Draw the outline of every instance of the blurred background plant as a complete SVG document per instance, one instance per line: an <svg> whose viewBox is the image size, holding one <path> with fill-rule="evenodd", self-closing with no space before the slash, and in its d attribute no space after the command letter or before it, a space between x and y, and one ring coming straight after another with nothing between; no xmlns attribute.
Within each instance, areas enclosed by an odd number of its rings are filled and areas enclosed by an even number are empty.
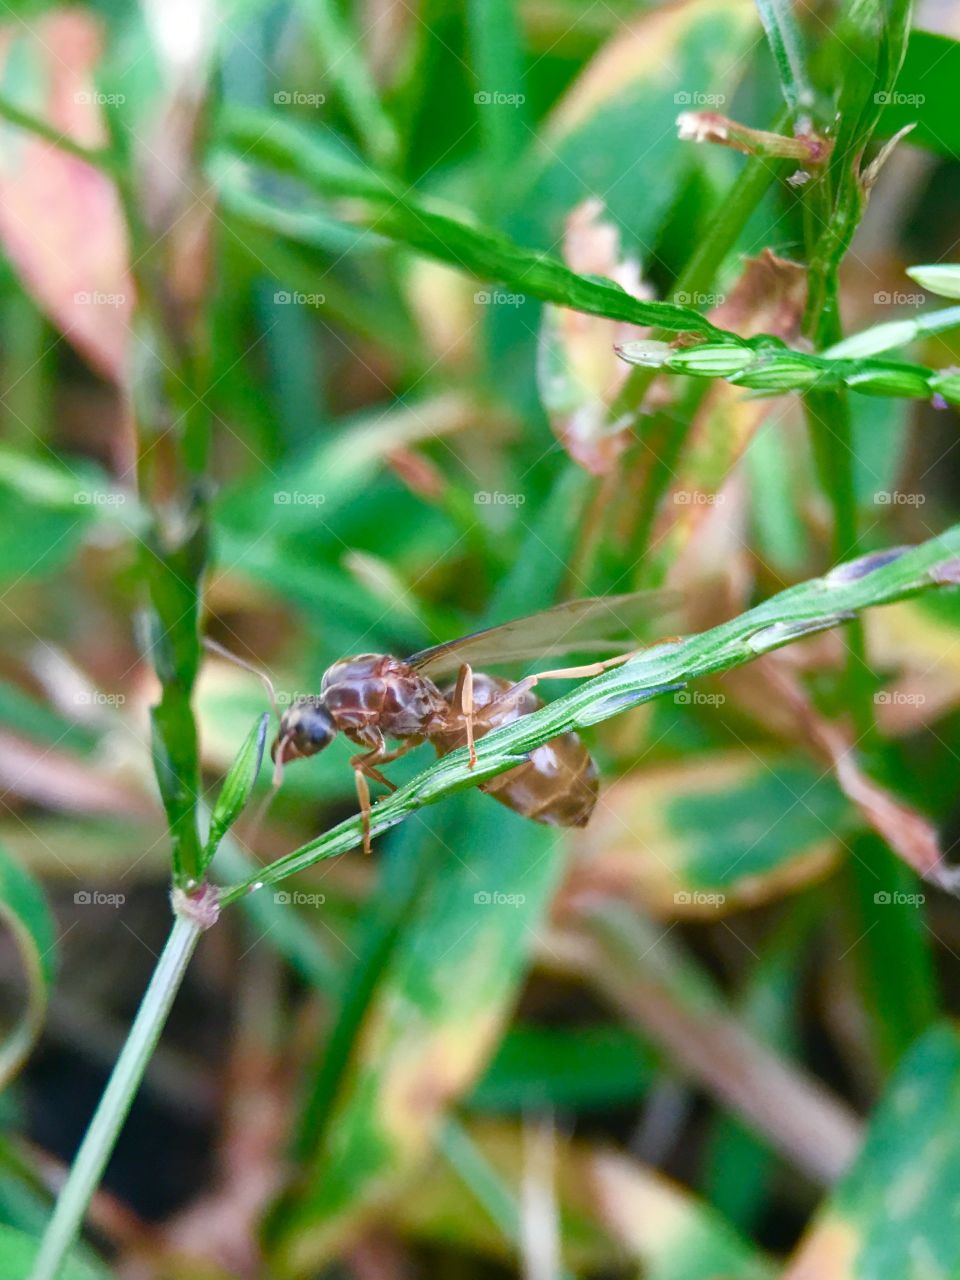
<svg viewBox="0 0 960 1280"><path fill-rule="evenodd" d="M189 906L210 854L218 883L245 883L355 811L346 743L291 769L265 815L266 778L244 809L264 738L265 692L254 676L201 650L201 633L270 672L283 699L316 690L325 667L349 651L401 653L571 597L667 585L685 602L652 636L720 627L675 670L644 668L670 692L598 724L589 689L570 696L602 771L601 804L583 833L539 828L463 786L433 807L391 802L404 821L359 857L355 823L298 859L285 883L242 895L204 935L132 1108L66 1277L412 1276L933 1277L960 1273L960 1043L953 1028L960 924L948 865L960 821L960 603L952 590L925 592L769 652L852 609L957 580L957 289L955 255L960 53L950 9L866 0L793 10L780 0L581 5L572 0L118 3L62 8L30 0L0 18L0 909L7 927L0 941L0 1256L4 1276L29 1276L52 1205L168 936L170 877ZM838 562L916 542L919 553L822 578ZM756 631L745 611L805 581ZM163 951L170 998L200 926L176 955ZM399 782L423 773L427 750L390 767ZM464 775L446 761L429 777L452 792Z"/></svg>

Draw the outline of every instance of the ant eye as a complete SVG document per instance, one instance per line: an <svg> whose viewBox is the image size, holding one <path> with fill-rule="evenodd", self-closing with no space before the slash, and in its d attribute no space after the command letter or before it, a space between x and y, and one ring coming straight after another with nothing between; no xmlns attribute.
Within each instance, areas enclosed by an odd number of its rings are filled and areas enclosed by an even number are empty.
<svg viewBox="0 0 960 1280"><path fill-rule="evenodd" d="M316 701L305 699L294 704L281 718L279 735L272 748L272 756L276 760L281 749L283 753L283 762L316 754L328 745L337 731L332 719L326 708Z"/></svg>
<svg viewBox="0 0 960 1280"><path fill-rule="evenodd" d="M301 730L302 736L318 749L326 747L334 735L334 731L328 717L324 716L311 716L307 722L303 724Z"/></svg>

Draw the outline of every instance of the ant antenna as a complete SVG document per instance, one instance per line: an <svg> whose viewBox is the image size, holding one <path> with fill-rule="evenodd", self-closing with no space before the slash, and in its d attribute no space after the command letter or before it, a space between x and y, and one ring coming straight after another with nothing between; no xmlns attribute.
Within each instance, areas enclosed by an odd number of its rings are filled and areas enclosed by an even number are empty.
<svg viewBox="0 0 960 1280"><path fill-rule="evenodd" d="M265 671L235 654L210 637L205 635L202 642L205 648L231 662L235 665L257 676L263 684L278 722L282 719L273 682Z"/></svg>
<svg viewBox="0 0 960 1280"><path fill-rule="evenodd" d="M202 643L205 648L258 677L265 689L278 723L282 723L282 718L273 682L264 670L240 657L209 636L203 636ZM276 761L270 790L263 798L254 816L252 827L254 834L258 833L266 812L282 782L284 749L288 739L284 736Z"/></svg>

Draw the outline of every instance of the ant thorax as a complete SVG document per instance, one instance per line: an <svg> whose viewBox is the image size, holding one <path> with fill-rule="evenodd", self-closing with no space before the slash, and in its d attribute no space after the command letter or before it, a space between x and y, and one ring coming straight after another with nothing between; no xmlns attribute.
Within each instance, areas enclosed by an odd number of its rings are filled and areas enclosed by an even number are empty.
<svg viewBox="0 0 960 1280"><path fill-rule="evenodd" d="M323 678L320 697L337 728L354 741L366 746L375 730L386 736L401 739L428 738L447 722L451 710L434 683L405 662L388 655L364 654L339 660L328 669Z"/></svg>

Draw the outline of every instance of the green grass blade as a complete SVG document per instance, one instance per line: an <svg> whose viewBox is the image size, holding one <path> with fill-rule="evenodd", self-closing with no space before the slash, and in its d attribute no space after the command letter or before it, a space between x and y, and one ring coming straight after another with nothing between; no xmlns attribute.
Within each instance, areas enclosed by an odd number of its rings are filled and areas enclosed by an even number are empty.
<svg viewBox="0 0 960 1280"><path fill-rule="evenodd" d="M680 642L648 649L623 667L604 673L532 714L487 735L477 745L478 763L471 771L465 750L452 753L374 807L370 827L375 835L391 828L417 809L507 770L525 753L562 732L600 722L697 677L737 666L783 645L849 620L854 611L900 599L953 581L960 573L960 525L910 550L881 553L835 568L829 575L795 586L728 622ZM261 875L224 890L222 902L231 903L257 887L272 883L358 845L361 838L360 817L350 819L263 869ZM924 868L926 874L937 874L937 868Z"/></svg>
<svg viewBox="0 0 960 1280"><path fill-rule="evenodd" d="M797 24L793 7L788 0L757 0L757 7L777 69L786 102L791 112L795 113L799 110L808 110L813 104L814 96L806 75L802 35Z"/></svg>
<svg viewBox="0 0 960 1280"><path fill-rule="evenodd" d="M491 194L495 193L500 179L517 161L533 134L524 124L525 106L522 39L519 14L513 0L468 0L467 17L476 92L474 98L478 122L483 133L485 164L488 170Z"/></svg>
<svg viewBox="0 0 960 1280"><path fill-rule="evenodd" d="M611 281L578 275L548 254L521 247L499 233L464 222L362 168L346 154L320 142L311 131L261 113L230 112L223 122L222 140L231 150L214 158L211 174L228 207L272 230L310 242L312 214L308 209L280 205L258 193L255 162L300 179L324 197L350 196L370 201L374 209L368 215L358 211L354 221L486 281L498 281L514 291L582 311L639 325L655 325L666 330L716 334L720 331L695 310L667 302L644 302L633 297Z"/></svg>
<svg viewBox="0 0 960 1280"><path fill-rule="evenodd" d="M308 37L316 50L320 63L336 90L371 160L389 166L396 160L399 150L399 142L393 123L380 101L364 57L362 37L352 29L336 0L302 0L297 7Z"/></svg>
<svg viewBox="0 0 960 1280"><path fill-rule="evenodd" d="M27 1003L22 1015L0 1042L0 1088L4 1088L19 1070L27 1058L41 1030L54 978L56 951L56 935L53 922L40 888L30 876L0 846L0 917L13 936L21 964L27 979Z"/></svg>
<svg viewBox="0 0 960 1280"><path fill-rule="evenodd" d="M40 1240L7 1224L0 1224L0 1257L3 1261L5 1280L30 1280L40 1245ZM94 1263L73 1254L66 1259L57 1276L57 1280L111 1280L113 1273L105 1266Z"/></svg>

